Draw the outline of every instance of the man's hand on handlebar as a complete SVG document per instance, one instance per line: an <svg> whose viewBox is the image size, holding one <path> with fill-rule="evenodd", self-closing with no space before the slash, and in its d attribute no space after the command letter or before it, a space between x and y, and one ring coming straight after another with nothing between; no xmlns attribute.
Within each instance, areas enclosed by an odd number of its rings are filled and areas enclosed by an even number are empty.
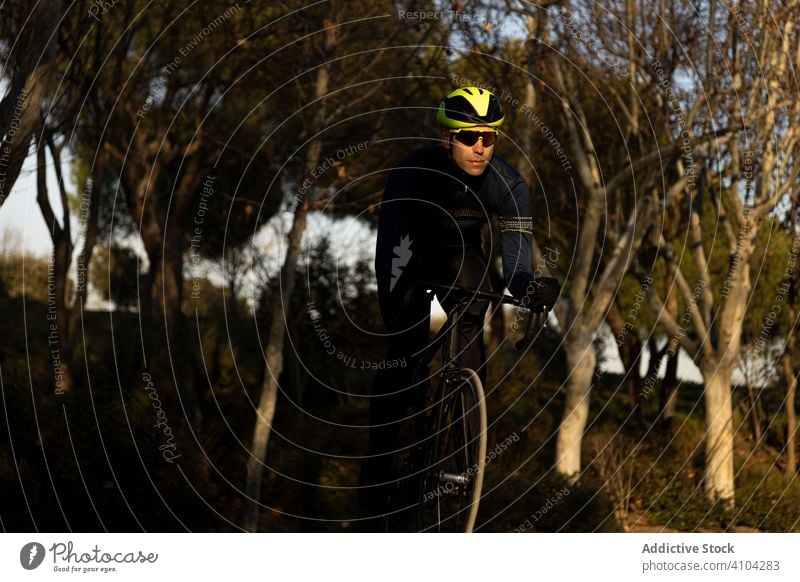
<svg viewBox="0 0 800 582"><path fill-rule="evenodd" d="M515 344L518 350L524 350L528 348L540 331L546 327L547 315L557 301L561 287L557 280L551 277L537 277L531 276L525 288L524 296L521 300L522 304L529 307L530 311L527 326L523 338Z"/></svg>
<svg viewBox="0 0 800 582"><path fill-rule="evenodd" d="M550 311L554 307L560 293L561 287L557 279L550 277L533 277L529 282L525 293L529 297L530 305L534 307L543 307Z"/></svg>

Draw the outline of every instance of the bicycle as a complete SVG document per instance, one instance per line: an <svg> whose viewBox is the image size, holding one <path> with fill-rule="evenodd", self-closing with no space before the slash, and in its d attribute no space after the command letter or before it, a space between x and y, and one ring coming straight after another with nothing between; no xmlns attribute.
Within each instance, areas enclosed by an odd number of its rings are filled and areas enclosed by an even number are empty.
<svg viewBox="0 0 800 582"><path fill-rule="evenodd" d="M471 532L474 528L481 496L485 465L487 433L487 412L482 383L474 370L457 367L456 339L461 329L461 317L474 300L489 300L496 305L509 304L519 307L529 307L511 296L482 291L423 282L432 297L437 289L444 290L455 302L443 327L428 347L413 377L425 386L428 365L441 345L442 361L435 393L431 396L429 388L420 389L416 408L402 421L392 462L393 486L390 492L390 509L386 519L386 531L434 531ZM548 313L544 308L531 309L523 339L516 343L517 349L525 349L545 325Z"/></svg>

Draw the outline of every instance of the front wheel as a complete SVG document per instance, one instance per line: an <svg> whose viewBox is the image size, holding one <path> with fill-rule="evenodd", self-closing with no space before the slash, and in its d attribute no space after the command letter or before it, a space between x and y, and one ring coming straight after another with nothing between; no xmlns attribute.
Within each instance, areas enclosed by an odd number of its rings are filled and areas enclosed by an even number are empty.
<svg viewBox="0 0 800 582"><path fill-rule="evenodd" d="M451 532L472 532L476 520L483 482L487 440L487 417L485 399L482 384L476 373L470 369L459 369L442 375L442 387L437 396L441 399L435 405L431 439L426 453L420 495L419 515L420 529L424 531Z"/></svg>

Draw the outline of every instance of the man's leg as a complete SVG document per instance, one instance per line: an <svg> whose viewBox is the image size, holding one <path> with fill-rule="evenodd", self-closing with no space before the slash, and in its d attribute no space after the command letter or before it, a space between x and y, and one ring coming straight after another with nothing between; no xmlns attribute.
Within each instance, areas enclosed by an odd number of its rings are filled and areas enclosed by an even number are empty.
<svg viewBox="0 0 800 582"><path fill-rule="evenodd" d="M390 472L391 454L395 446L400 425L409 408L414 406L419 387L412 386L414 373L428 340L429 330L430 299L422 292L414 295L407 305L393 305L387 301L382 301L382 312L390 334L386 362L397 360L401 362L400 366L389 369L379 370L374 380L370 402L370 432L368 453L362 465L358 494L359 503L367 510L376 513L385 513Z"/></svg>

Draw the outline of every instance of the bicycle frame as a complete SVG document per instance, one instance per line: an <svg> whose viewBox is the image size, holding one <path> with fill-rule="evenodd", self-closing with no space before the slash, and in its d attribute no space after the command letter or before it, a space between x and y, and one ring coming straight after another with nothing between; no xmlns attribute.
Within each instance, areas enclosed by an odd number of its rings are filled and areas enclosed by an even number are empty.
<svg viewBox="0 0 800 582"><path fill-rule="evenodd" d="M421 357L413 378L421 383L427 380L427 369L437 350L442 348L442 368L434 375L438 377L435 397L429 402L429 390L421 389L413 420L416 435L408 472L403 472L411 481L405 485L413 489L413 482L420 485L417 510L419 523L424 523L425 503L435 498L439 504L440 489L449 487L470 496L470 501L464 508L457 510L455 515L467 511L467 515L455 518L457 522L465 516L465 532L472 531L477 512L483 477L483 462L486 445L487 417L481 381L474 371L458 366L458 336L461 330L462 317L474 300L491 301L498 305L505 303L526 307L523 303L510 296L456 287L448 287L422 282L427 287L446 290L456 296L455 303L449 311L447 321ZM452 438L460 442L466 457L468 448L477 447L474 460L454 472L440 468L431 475L431 466L444 467L453 453L441 453ZM532 310L523 340L516 345L529 344L534 333L539 331L546 321L547 312L542 312L534 319ZM472 437L446 437L455 422L467 436L472 422L478 422L479 431ZM407 489L404 494L398 491L398 499L409 501L412 496ZM463 416L453 415L456 408ZM433 486L433 491L427 491L427 486Z"/></svg>

